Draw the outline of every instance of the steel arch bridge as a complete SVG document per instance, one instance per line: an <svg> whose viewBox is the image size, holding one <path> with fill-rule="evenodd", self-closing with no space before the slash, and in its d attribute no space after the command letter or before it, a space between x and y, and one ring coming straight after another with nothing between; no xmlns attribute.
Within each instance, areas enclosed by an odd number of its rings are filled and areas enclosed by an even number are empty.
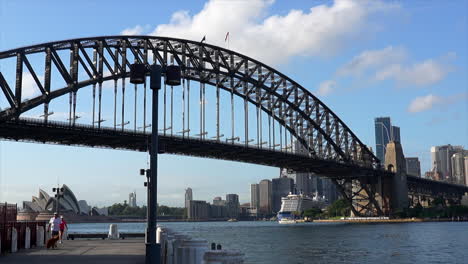
<svg viewBox="0 0 468 264"><path fill-rule="evenodd" d="M258 61L233 51L204 43L181 39L149 36L110 36L103 37L73 39L36 45L0 52L0 62L9 60L12 66L10 75L0 72L0 85L3 97L0 101L0 134L2 138L74 145L119 148L146 151L149 139L146 132L148 109L146 81L139 89L135 84L133 92L128 86L129 66L134 62L166 65L175 64L181 66L183 82L180 100L175 100L182 105L180 131L175 131L174 116L174 89L164 85L163 107L162 152L241 161L288 168L300 171L311 171L332 179L344 197L353 202L354 215L362 215L366 212L382 215L382 205L375 200L375 185L377 177L391 177L392 174L384 171L378 159L359 139L337 115L306 89L282 73ZM54 102L68 97L68 122L50 121L50 109ZM195 88L192 82L199 83L199 101L198 118L195 125L191 116L190 96ZM206 116L207 108L206 85L212 88L216 102L215 109ZM221 127L226 110L219 105L223 98L229 103L231 113L224 131ZM25 119L21 115L35 110L43 106L42 119ZM78 109L92 110L89 122L78 123ZM85 87L93 87L88 96L93 102L79 103ZM106 128L103 124L106 110L111 113L112 125ZM38 92L32 95L24 84L26 76ZM104 82L113 83L113 93L105 92ZM126 98L132 91L135 99L132 106ZM351 185L358 185L358 191L352 191ZM211 125L212 131L213 137L207 137ZM128 124L133 124L133 129L124 128ZM253 130L257 139L251 139ZM133 122L126 121L129 117L133 117ZM194 126L198 133L194 135ZM241 110L234 110L240 105Z"/></svg>

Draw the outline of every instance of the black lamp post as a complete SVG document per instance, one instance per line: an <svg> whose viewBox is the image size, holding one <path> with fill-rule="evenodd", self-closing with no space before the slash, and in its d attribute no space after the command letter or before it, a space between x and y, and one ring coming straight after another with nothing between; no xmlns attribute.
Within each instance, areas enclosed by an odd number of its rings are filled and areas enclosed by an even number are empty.
<svg viewBox="0 0 468 264"><path fill-rule="evenodd" d="M59 200L62 196L63 198L64 188L59 188L59 186L56 187L58 188L52 188L52 191L56 193L55 195L56 201L56 207L55 211L58 215L59 213L60 208L59 201Z"/></svg>
<svg viewBox="0 0 468 264"><path fill-rule="evenodd" d="M166 78L166 84L176 86L181 84L181 71L179 66L173 65L166 66L164 70L162 66L156 64L150 65L135 63L130 66L130 82L134 84L140 84L144 83L147 73L150 72L150 87L152 90L152 128L150 152L150 166L149 175L147 183L148 200L147 202L148 206L147 219L148 230L146 246L146 264L159 264L161 256L160 252L161 248L156 242L157 212L157 165L158 143L158 93L161 86L161 76L164 71Z"/></svg>

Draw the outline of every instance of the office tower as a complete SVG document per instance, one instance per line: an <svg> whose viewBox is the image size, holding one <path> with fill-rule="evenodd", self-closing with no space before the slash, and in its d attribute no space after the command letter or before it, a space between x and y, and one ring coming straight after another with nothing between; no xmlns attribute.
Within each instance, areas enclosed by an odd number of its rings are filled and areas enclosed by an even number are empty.
<svg viewBox="0 0 468 264"><path fill-rule="evenodd" d="M259 209L260 205L259 190L259 184L251 184L250 193L251 191L251 208L255 209Z"/></svg>
<svg viewBox="0 0 468 264"><path fill-rule="evenodd" d="M270 215L272 212L272 190L271 181L266 179L259 182L259 205L260 205L259 209L259 213L265 215Z"/></svg>
<svg viewBox="0 0 468 264"><path fill-rule="evenodd" d="M293 179L286 177L282 177L280 178L276 178L272 179L272 209L274 213L276 213L280 210L281 206L281 198L287 196L288 194L293 192L294 183Z"/></svg>
<svg viewBox="0 0 468 264"><path fill-rule="evenodd" d="M136 199L136 193L135 191L129 194L129 203L128 203L130 207L135 207L137 206Z"/></svg>
<svg viewBox="0 0 468 264"><path fill-rule="evenodd" d="M421 177L420 161L419 161L418 157L410 157L406 158L406 164L407 174L410 175L414 176Z"/></svg>
<svg viewBox="0 0 468 264"><path fill-rule="evenodd" d="M222 200L222 198L220 197L215 197L213 200L213 205L225 206L226 204L226 200Z"/></svg>
<svg viewBox="0 0 468 264"><path fill-rule="evenodd" d="M468 156L467 154L464 158L464 169L465 173L464 171L465 177L465 185L467 185L468 187Z"/></svg>
<svg viewBox="0 0 468 264"><path fill-rule="evenodd" d="M193 200L193 195L192 190L191 188L187 188L185 191L185 207L188 208L189 208L189 201Z"/></svg>
<svg viewBox="0 0 468 264"><path fill-rule="evenodd" d="M391 133L391 122L390 117L377 117L379 118L375 118L375 131L376 149L376 153L377 159L378 157L382 164L384 164L385 160L385 149L388 143L391 139L392 138Z"/></svg>
<svg viewBox="0 0 468 264"><path fill-rule="evenodd" d="M452 172L452 164L451 160L452 156L456 153L464 153L464 150L462 146L453 146L449 144L447 145L437 146L431 147L431 155L432 171L439 172L441 180L446 181L451 183L455 183Z"/></svg>
<svg viewBox="0 0 468 264"><path fill-rule="evenodd" d="M210 205L205 201L187 200L187 208L188 218L194 220L205 220L209 218L210 216Z"/></svg>
<svg viewBox="0 0 468 264"><path fill-rule="evenodd" d="M237 219L239 215L240 207L239 200L239 196L236 194L227 194L226 197L226 205L227 209L228 217L231 218Z"/></svg>
<svg viewBox="0 0 468 264"><path fill-rule="evenodd" d="M400 142L401 144L400 133L400 127L394 126L392 126L391 129L391 137L393 141Z"/></svg>
<svg viewBox="0 0 468 264"><path fill-rule="evenodd" d="M464 185L465 183L465 178L464 157L463 153L459 152L452 155L451 159L452 177L452 182L456 184L460 184Z"/></svg>

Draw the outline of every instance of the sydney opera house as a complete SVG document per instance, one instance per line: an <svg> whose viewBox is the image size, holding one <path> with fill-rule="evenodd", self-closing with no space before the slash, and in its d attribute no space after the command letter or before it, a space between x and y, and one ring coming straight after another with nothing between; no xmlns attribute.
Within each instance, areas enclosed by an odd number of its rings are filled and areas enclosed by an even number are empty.
<svg viewBox="0 0 468 264"><path fill-rule="evenodd" d="M61 188L61 195L59 199L54 195L50 195L40 188L38 196L33 196L31 201L23 201L23 208L18 215L18 220L41 220L48 219L57 209L57 204L60 214L75 218L79 216L87 216L91 215L95 216L102 215L107 215L107 210L104 210L90 207L85 200L78 200L74 194L68 186L64 184Z"/></svg>

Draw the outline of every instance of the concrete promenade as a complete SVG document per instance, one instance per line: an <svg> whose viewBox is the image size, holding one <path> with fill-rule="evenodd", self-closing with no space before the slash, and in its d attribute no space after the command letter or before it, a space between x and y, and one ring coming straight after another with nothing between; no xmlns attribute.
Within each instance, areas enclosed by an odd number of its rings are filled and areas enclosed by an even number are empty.
<svg viewBox="0 0 468 264"><path fill-rule="evenodd" d="M23 250L18 252L0 256L0 264L14 264L57 263L76 264L81 263L118 264L122 263L143 264L145 259L145 245L143 239L107 240L96 239L88 240L67 240L62 244L58 244L57 249L49 250L42 248Z"/></svg>

